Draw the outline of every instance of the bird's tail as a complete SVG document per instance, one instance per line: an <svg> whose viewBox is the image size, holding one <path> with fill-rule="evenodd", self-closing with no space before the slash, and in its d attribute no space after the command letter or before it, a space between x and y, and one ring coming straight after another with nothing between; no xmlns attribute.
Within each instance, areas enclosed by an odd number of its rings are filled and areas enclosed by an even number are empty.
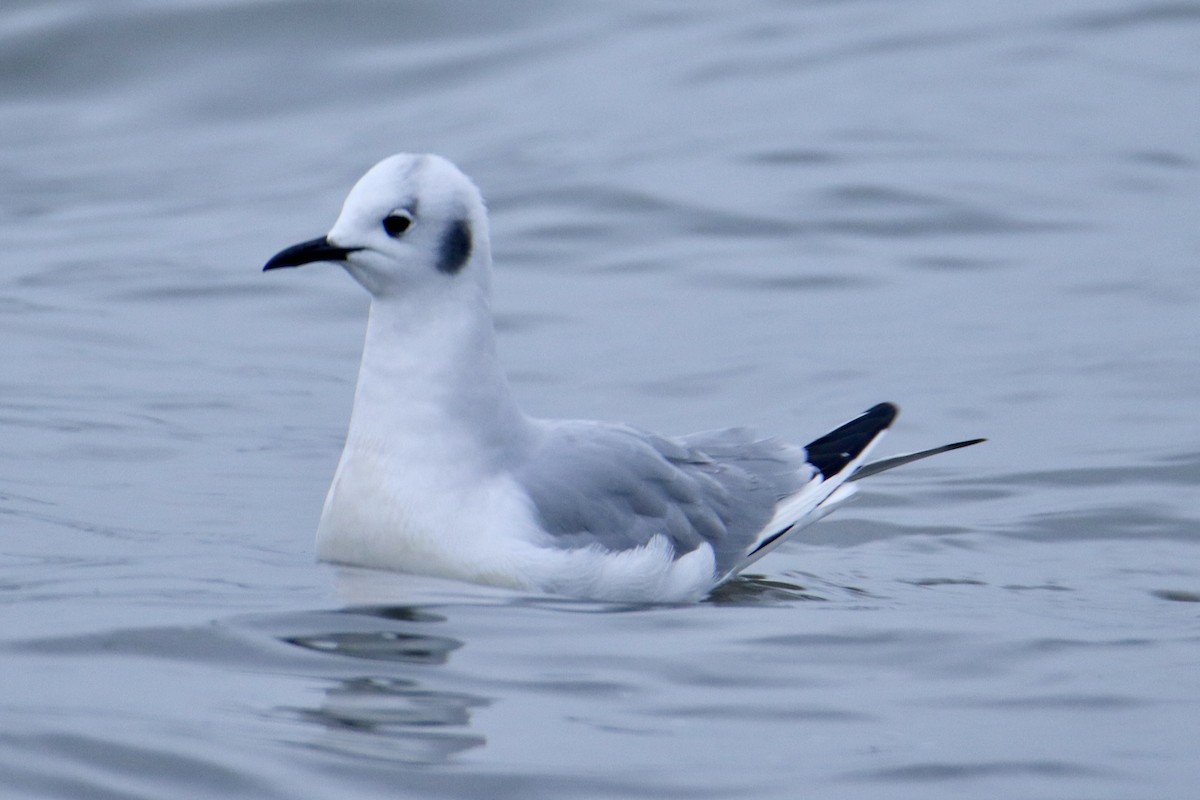
<svg viewBox="0 0 1200 800"><path fill-rule="evenodd" d="M776 547L789 535L822 517L853 494L854 488L845 483L854 474L869 451L895 419L899 410L892 403L879 403L861 415L806 445L806 460L816 473L810 482L799 491L779 504L772 519L763 529L761 539L755 543L737 569L742 569Z"/></svg>

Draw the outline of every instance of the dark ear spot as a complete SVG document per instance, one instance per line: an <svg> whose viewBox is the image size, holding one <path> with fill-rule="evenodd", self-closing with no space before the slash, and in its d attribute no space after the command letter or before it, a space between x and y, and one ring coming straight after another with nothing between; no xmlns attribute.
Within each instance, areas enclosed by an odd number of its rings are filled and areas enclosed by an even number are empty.
<svg viewBox="0 0 1200 800"><path fill-rule="evenodd" d="M440 244L437 269L444 274L455 274L463 268L470 256L472 249L472 238L469 225L466 220L460 219L452 222L443 234Z"/></svg>

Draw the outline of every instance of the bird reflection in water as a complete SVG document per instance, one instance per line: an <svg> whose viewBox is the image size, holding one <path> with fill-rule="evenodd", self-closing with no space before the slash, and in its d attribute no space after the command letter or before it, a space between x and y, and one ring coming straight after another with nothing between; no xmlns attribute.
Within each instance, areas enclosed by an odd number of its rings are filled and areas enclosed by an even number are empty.
<svg viewBox="0 0 1200 800"><path fill-rule="evenodd" d="M378 664L370 673L338 678L325 692L323 702L317 708L292 708L287 711L303 720L323 726L322 736L310 745L342 754L417 764L441 763L462 752L486 745L485 737L470 732L472 709L488 705L491 699L461 692L439 690L428 686L424 668L442 666L463 643L456 639L407 628L446 621L445 617L417 607L378 607L346 609L339 616L390 620L405 624L403 629L339 631L281 638L284 642L314 652Z"/></svg>

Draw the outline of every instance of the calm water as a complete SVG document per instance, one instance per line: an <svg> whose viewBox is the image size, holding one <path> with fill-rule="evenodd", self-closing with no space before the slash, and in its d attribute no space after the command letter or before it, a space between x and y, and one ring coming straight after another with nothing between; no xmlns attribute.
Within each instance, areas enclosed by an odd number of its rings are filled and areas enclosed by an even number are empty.
<svg viewBox="0 0 1200 800"><path fill-rule="evenodd" d="M122 0L100 3L6 1L0 11L0 442L0 794L7 798L795 798L1156 798L1194 795L1200 727L1200 355L1200 3L948 0L718 3L283 3L264 0ZM675 433L742 422L801 442L882 399L906 410L884 449L895 452L983 434L991 443L877 479L863 499L759 564L763 575L695 608L620 608L314 564L311 538L348 418L367 297L334 268L262 276L260 264L280 247L324 233L353 179L395 150L440 151L477 178L492 206L501 346L521 400L537 415L618 418Z"/></svg>

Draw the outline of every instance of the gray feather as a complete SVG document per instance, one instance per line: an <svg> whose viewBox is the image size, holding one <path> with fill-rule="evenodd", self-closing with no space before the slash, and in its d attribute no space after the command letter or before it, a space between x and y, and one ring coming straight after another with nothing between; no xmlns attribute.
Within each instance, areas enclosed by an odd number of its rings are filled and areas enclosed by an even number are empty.
<svg viewBox="0 0 1200 800"><path fill-rule="evenodd" d="M901 466L936 455L987 441L984 437L949 444L917 452L895 456L862 465L847 479L850 481L855 481Z"/></svg>
<svg viewBox="0 0 1200 800"><path fill-rule="evenodd" d="M515 475L533 503L542 525L559 547L570 548L596 546L613 552L641 546L660 533L672 543L677 558L708 542L716 554L717 574L724 574L738 566L782 499L797 492L816 472L805 460L804 450L770 439L759 439L746 429L731 429L670 439L623 425L573 421L548 423L541 441Z"/></svg>

